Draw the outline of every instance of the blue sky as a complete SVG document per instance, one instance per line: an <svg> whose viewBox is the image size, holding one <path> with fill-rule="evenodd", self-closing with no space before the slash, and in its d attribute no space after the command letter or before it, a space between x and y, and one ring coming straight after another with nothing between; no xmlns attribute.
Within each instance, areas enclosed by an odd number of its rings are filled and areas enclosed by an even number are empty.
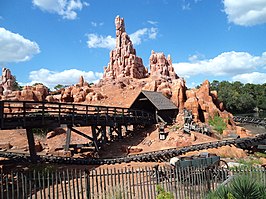
<svg viewBox="0 0 266 199"><path fill-rule="evenodd" d="M132 40L138 56L142 58L145 66L149 67L149 58L152 49L156 52L164 52L166 56L170 53L177 75L185 78L188 88L201 84L206 78L210 81L217 80L240 81L244 83L266 83L266 0L137 0L133 1L125 0L16 0L0 0L0 65L11 69L13 75L15 75L19 83L23 85L41 82L52 88L58 84L73 84L78 82L79 76L83 75L88 82L95 82L100 78L103 72L103 67L108 65L110 51L114 46L115 29L114 20L118 14L125 19L126 31Z"/></svg>

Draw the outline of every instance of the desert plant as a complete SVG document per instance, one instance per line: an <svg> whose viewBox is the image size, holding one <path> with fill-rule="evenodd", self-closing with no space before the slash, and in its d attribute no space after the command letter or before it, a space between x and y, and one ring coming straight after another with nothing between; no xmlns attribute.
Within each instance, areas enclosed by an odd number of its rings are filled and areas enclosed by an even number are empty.
<svg viewBox="0 0 266 199"><path fill-rule="evenodd" d="M232 180L228 186L224 185L212 192L207 195L206 199L265 199L266 192L265 194L265 192L266 186L258 182L257 180L245 175L240 175L242 176L238 176Z"/></svg>
<svg viewBox="0 0 266 199"><path fill-rule="evenodd" d="M219 117L221 116L215 115L214 117L209 120L209 123L212 127L213 125L214 130L215 130L221 134L224 132L222 131L226 129L226 124L223 119L224 118Z"/></svg>

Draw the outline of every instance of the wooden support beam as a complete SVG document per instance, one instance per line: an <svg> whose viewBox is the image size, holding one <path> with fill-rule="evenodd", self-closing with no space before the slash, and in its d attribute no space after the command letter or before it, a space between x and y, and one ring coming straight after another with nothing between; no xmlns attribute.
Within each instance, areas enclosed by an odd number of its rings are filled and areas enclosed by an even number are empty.
<svg viewBox="0 0 266 199"><path fill-rule="evenodd" d="M27 128L26 131L28 143L29 150L30 154L30 158L32 162L33 163L37 163L38 157L36 153L35 144L35 142L33 132L31 128Z"/></svg>
<svg viewBox="0 0 266 199"><path fill-rule="evenodd" d="M93 137L87 135L77 130L72 127L70 127L71 130L79 135L84 137L92 141L94 141Z"/></svg>
<svg viewBox="0 0 266 199"><path fill-rule="evenodd" d="M118 125L117 128L118 139L122 139L122 129L121 125Z"/></svg>
<svg viewBox="0 0 266 199"><path fill-rule="evenodd" d="M102 144L106 144L107 142L106 130L106 126L101 126L102 132L101 136L102 140Z"/></svg>
<svg viewBox="0 0 266 199"><path fill-rule="evenodd" d="M69 147L71 139L71 127L69 126L67 126L66 135L67 133L66 138L66 143L64 147L65 152L66 151L69 151Z"/></svg>
<svg viewBox="0 0 266 199"><path fill-rule="evenodd" d="M91 126L93 138L93 143L94 141L96 151L99 151L98 141L97 137L96 126Z"/></svg>
<svg viewBox="0 0 266 199"><path fill-rule="evenodd" d="M1 130L4 126L4 102L2 101L0 101L0 128Z"/></svg>

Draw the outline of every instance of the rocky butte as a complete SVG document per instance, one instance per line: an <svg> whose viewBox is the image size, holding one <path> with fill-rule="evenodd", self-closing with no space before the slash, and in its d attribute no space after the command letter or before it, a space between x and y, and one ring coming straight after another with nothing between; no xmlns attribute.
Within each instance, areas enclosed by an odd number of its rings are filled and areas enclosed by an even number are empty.
<svg viewBox="0 0 266 199"><path fill-rule="evenodd" d="M0 84L0 99L19 100L29 100L40 101L45 100L51 102L69 102L111 106L129 107L141 90L146 90L162 92L167 97L172 100L175 105L179 108L179 114L176 121L181 124L183 120L183 109L185 108L192 111L193 117L195 122L202 123L206 122L215 115L221 116L227 123L230 128L234 127L231 114L224 110L223 103L218 100L217 92L210 90L210 84L208 80L204 81L199 89L187 89L185 80L175 73L170 55L165 56L163 52L154 52L152 49L149 61L149 70L144 66L141 58L137 56L136 51L130 38L126 32L124 19L118 16L115 18L116 40L116 45L114 49L110 51L110 59L107 67L104 67L104 75L97 85L89 85L81 76L78 83L69 87L62 89L52 95L45 86L41 85L31 86L25 86L22 91L13 91L12 87L14 79L9 69L4 68L2 71L2 76Z"/></svg>

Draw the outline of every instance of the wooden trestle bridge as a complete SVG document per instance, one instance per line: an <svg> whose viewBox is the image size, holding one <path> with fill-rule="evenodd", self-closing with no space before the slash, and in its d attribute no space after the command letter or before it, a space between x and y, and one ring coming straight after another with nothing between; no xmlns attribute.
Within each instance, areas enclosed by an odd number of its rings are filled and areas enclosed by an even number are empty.
<svg viewBox="0 0 266 199"><path fill-rule="evenodd" d="M38 157L35 150L35 143L33 133L33 128L44 128L53 129L62 125L67 127L67 134L65 150L69 149L71 137L71 131L76 133L90 140L93 144L96 150L98 150L100 145L104 144L108 141L107 132L110 137L113 133L117 134L118 138L122 138L122 126L137 125L151 125L156 122L153 114L140 110L129 109L125 108L100 106L80 104L56 103L46 102L24 101L0 101L0 129L14 129L21 128L26 129L30 155L31 159L33 162L37 161ZM90 126L92 131L92 136L87 135L74 128L78 126Z"/></svg>

